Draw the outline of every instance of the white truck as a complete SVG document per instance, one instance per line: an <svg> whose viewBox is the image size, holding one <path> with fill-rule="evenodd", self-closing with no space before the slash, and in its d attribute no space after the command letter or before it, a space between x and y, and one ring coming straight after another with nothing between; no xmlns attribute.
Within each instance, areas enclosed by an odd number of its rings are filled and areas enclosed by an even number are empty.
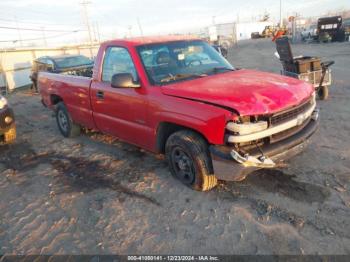
<svg viewBox="0 0 350 262"><path fill-rule="evenodd" d="M315 24L311 25L306 29L306 27L301 33L301 37L303 41L316 39L317 35L317 25Z"/></svg>

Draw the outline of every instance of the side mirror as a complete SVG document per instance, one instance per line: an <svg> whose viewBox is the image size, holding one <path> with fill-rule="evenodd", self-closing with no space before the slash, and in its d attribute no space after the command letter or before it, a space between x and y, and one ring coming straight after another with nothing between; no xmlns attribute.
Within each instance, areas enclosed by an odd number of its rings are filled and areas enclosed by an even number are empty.
<svg viewBox="0 0 350 262"><path fill-rule="evenodd" d="M139 88L140 86L140 84L139 83L134 81L132 74L128 73L117 73L119 74L115 74L112 76L111 85L112 87L117 88Z"/></svg>

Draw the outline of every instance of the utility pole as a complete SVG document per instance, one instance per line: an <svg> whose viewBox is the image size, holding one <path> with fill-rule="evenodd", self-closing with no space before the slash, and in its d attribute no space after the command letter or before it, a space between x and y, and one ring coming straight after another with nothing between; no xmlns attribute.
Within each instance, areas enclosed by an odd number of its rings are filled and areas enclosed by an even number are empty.
<svg viewBox="0 0 350 262"><path fill-rule="evenodd" d="M92 37L90 24L89 20L87 6L92 3L91 2L86 0L84 0L80 3L82 7L82 9L84 22L87 28L88 33L89 37L90 45L89 51L90 49L90 54L91 58L93 57L92 48L91 50L92 44Z"/></svg>
<svg viewBox="0 0 350 262"><path fill-rule="evenodd" d="M93 41L96 42L97 40L97 33L96 24L93 20L92 25L93 37Z"/></svg>
<svg viewBox="0 0 350 262"><path fill-rule="evenodd" d="M45 31L45 27L43 26L41 27L42 31L42 34L43 38L44 46L47 47L47 43Z"/></svg>
<svg viewBox="0 0 350 262"><path fill-rule="evenodd" d="M98 42L101 43L101 40L99 26L99 24L96 20L96 25L98 38Z"/></svg>
<svg viewBox="0 0 350 262"><path fill-rule="evenodd" d="M16 25L18 33L19 41L20 46L22 47L23 45L22 40L21 31L19 27L17 16L14 16L14 18Z"/></svg>
<svg viewBox="0 0 350 262"><path fill-rule="evenodd" d="M292 39L293 43L297 42L298 38L297 40L297 34L298 36L297 31L297 20L299 16L300 15L296 12L295 11L295 15L292 22Z"/></svg>
<svg viewBox="0 0 350 262"><path fill-rule="evenodd" d="M143 31L139 18L137 18L137 21L141 36L142 38L143 36Z"/></svg>
<svg viewBox="0 0 350 262"><path fill-rule="evenodd" d="M99 26L98 21L96 21L93 23L94 27L94 37L95 41L99 42L100 44L101 40L100 37Z"/></svg>
<svg viewBox="0 0 350 262"><path fill-rule="evenodd" d="M132 27L131 25L128 26L128 30L129 36L127 37L131 38L132 36L132 31L131 33Z"/></svg>

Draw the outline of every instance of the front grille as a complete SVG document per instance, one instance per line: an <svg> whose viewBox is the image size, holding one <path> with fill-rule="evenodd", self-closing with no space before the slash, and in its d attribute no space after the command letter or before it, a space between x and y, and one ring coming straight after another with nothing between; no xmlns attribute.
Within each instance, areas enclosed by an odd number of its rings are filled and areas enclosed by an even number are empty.
<svg viewBox="0 0 350 262"><path fill-rule="evenodd" d="M297 133L303 129L304 129L306 125L310 122L311 118L308 118L304 123L299 126L296 126L286 130L273 135L270 138L270 143L273 143L278 142L291 136Z"/></svg>
<svg viewBox="0 0 350 262"><path fill-rule="evenodd" d="M280 112L275 114L270 117L270 126L275 126L291 120L295 118L300 114L306 112L312 105L312 99L309 100L300 106L294 107L283 112Z"/></svg>
<svg viewBox="0 0 350 262"><path fill-rule="evenodd" d="M5 118L8 116L12 118L14 122L14 115L12 109L11 109L7 107L5 109L1 110L0 111L0 129L5 129L9 127L10 127L13 122L12 122L9 124L5 123Z"/></svg>

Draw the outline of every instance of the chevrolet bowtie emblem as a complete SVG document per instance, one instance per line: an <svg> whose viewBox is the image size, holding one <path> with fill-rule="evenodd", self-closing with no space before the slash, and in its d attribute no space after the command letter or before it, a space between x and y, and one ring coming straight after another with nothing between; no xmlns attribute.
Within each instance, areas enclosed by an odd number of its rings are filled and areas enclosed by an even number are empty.
<svg viewBox="0 0 350 262"><path fill-rule="evenodd" d="M297 125L299 126L300 125L305 121L306 117L305 115L298 115L297 120Z"/></svg>

